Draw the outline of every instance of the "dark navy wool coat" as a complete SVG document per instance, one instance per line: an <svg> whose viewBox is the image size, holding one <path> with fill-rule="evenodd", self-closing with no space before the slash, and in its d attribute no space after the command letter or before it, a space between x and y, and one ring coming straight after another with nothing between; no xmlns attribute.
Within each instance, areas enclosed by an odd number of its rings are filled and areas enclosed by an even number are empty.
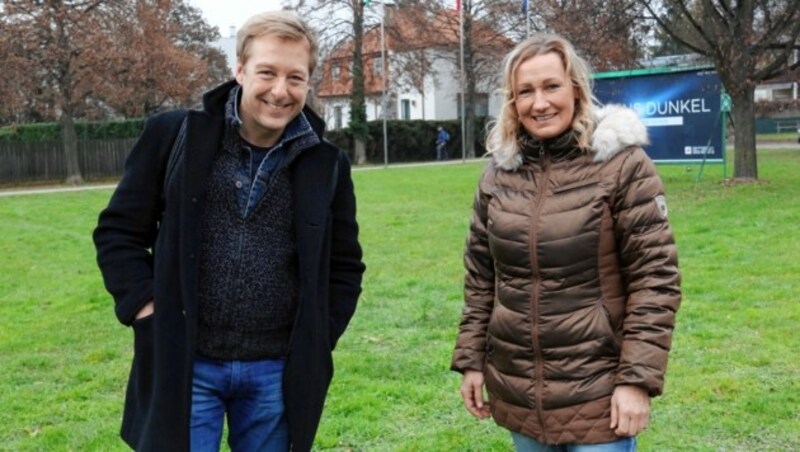
<svg viewBox="0 0 800 452"><path fill-rule="evenodd" d="M148 120L145 129L128 157L123 178L100 217L94 235L98 261L107 289L115 299L117 319L134 328L134 356L127 389L121 436L135 450L177 451L188 450L193 360L196 342L199 229L204 208L206 181L224 132L224 103L235 82L229 82L204 95L202 111L178 111L159 114ZM365 268L358 239L355 199L349 161L342 151L325 142L302 152L289 166L294 196L294 219L300 284L298 306L284 376L284 397L293 451L311 449L323 408L325 396L333 374L332 351L355 310ZM164 190L164 177L172 144L184 117L188 118L184 154ZM151 298L155 304L155 315L134 322L135 315ZM325 124L307 107L304 111L320 139Z"/></svg>

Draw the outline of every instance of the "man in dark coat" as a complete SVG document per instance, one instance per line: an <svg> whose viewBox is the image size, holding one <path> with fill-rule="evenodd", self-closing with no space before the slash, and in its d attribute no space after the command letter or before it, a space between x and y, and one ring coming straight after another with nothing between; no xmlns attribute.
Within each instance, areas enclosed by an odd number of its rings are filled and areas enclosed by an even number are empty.
<svg viewBox="0 0 800 452"><path fill-rule="evenodd" d="M365 268L359 243L355 196L347 155L321 137L325 124L312 110L304 106L316 60L317 42L307 24L289 12L271 12L253 16L238 33L236 79L205 94L202 111L175 111L153 116L129 155L122 180L101 215L93 237L106 287L115 299L118 320L134 329L134 357L127 389L121 436L134 450L219 450L224 416L228 416L228 442L233 450L310 450L322 412L325 396L333 373L331 353L354 312Z"/></svg>

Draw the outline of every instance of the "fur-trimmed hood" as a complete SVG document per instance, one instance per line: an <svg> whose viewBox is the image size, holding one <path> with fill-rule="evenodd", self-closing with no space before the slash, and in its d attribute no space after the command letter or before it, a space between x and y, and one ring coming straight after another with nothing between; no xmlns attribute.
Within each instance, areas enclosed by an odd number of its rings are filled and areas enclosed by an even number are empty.
<svg viewBox="0 0 800 452"><path fill-rule="evenodd" d="M595 130L591 139L591 147L590 152L594 154L594 162L600 162L607 161L622 150L630 146L642 146L647 145L649 141L646 127L636 111L621 105L612 104L597 109L595 114L596 122ZM497 167L510 171L516 170L521 164L523 160L520 149L510 153L504 149L490 154Z"/></svg>

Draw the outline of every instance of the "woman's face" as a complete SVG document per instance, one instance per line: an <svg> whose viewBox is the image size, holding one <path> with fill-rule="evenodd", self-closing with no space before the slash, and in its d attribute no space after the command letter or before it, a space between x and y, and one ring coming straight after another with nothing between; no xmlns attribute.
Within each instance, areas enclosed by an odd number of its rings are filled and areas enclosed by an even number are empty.
<svg viewBox="0 0 800 452"><path fill-rule="evenodd" d="M516 109L520 122L530 135L540 139L555 138L570 127L574 116L576 100L574 87L566 71L559 55L551 52L529 58L520 64L516 70L514 91Z"/></svg>

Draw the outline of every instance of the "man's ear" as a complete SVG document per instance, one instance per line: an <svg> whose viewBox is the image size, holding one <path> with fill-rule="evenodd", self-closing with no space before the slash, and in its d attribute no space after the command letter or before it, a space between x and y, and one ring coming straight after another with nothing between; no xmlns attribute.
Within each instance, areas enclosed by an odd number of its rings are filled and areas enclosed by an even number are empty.
<svg viewBox="0 0 800 452"><path fill-rule="evenodd" d="M242 84L244 76L244 66L241 62L237 60L234 73L237 81L240 85Z"/></svg>

